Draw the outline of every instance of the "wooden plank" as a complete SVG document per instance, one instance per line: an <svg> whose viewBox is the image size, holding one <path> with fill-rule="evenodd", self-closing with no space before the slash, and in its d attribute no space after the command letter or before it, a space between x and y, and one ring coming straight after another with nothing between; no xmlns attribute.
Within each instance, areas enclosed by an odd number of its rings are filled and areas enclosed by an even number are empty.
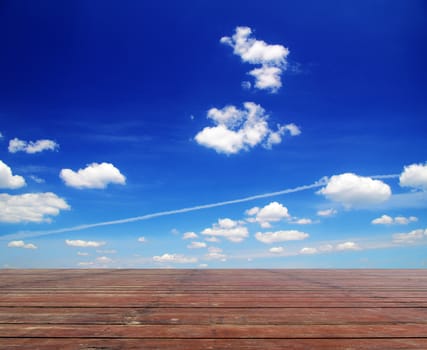
<svg viewBox="0 0 427 350"><path fill-rule="evenodd" d="M185 349L198 350L233 350L237 349L246 350L314 350L356 350L423 350L427 349L427 339L421 339L310 339L217 339L82 339L78 338L58 339L46 338L42 339L38 338L12 338L8 339L0 339L0 349L5 350L98 350L156 350L160 349L165 350L181 350Z"/></svg>
<svg viewBox="0 0 427 350"><path fill-rule="evenodd" d="M383 324L410 323L427 324L427 308L390 308L386 310L382 308L273 308L269 309L248 307L244 308L133 308L50 308L16 307L14 308L0 308L0 324L75 324L110 324L114 325L133 324L173 324L180 325L203 324L273 325L320 324Z"/></svg>

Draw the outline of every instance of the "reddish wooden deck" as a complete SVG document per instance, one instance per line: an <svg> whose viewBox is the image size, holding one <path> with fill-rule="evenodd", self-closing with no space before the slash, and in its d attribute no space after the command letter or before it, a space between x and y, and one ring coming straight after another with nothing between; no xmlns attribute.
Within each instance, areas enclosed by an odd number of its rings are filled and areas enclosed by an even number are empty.
<svg viewBox="0 0 427 350"><path fill-rule="evenodd" d="M187 350L212 349L321 349L325 350L344 349L427 349L427 270L199 270L148 269L144 270L0 270L0 349L92 350L99 349L181 349Z"/></svg>

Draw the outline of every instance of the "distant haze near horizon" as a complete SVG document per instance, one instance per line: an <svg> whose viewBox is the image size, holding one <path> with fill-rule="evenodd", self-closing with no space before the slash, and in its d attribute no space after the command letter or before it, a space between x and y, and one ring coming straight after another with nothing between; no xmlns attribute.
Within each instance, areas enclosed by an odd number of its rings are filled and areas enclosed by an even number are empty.
<svg viewBox="0 0 427 350"><path fill-rule="evenodd" d="M427 7L424 1L318 1L209 2L192 0L180 2L115 1L31 2L6 0L0 6L0 31L1 35L0 78L0 268L154 268L423 268L427 266L427 70Z"/></svg>

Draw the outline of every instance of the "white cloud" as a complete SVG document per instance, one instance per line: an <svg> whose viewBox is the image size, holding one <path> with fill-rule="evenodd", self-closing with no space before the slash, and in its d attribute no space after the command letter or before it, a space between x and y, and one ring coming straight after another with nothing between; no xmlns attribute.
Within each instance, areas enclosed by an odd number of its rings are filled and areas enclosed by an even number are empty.
<svg viewBox="0 0 427 350"><path fill-rule="evenodd" d="M37 248L34 244L30 243L25 243L25 242L21 240L16 240L18 241L12 241L8 243L8 247L20 248L29 249L37 249Z"/></svg>
<svg viewBox="0 0 427 350"><path fill-rule="evenodd" d="M87 256L90 254L86 252L77 252L77 255L80 256Z"/></svg>
<svg viewBox="0 0 427 350"><path fill-rule="evenodd" d="M96 262L102 264L108 264L112 262L113 260L110 258L105 256L101 256L101 257L96 258Z"/></svg>
<svg viewBox="0 0 427 350"><path fill-rule="evenodd" d="M68 239L65 241L66 245L74 247L92 247L96 248L105 245L106 243L102 241L93 241L75 240L68 240Z"/></svg>
<svg viewBox="0 0 427 350"><path fill-rule="evenodd" d="M183 235L182 239L186 240L189 239L193 239L198 238L198 235L194 232L185 232Z"/></svg>
<svg viewBox="0 0 427 350"><path fill-rule="evenodd" d="M204 242L198 242L195 241L191 242L188 246L187 244L187 248L191 249L195 249L206 248L207 246L208 245Z"/></svg>
<svg viewBox="0 0 427 350"><path fill-rule="evenodd" d="M65 200L50 192L45 193L30 193L19 195L0 194L0 222L16 223L21 222L50 222L51 220L50 216L55 216L59 214L61 210L68 210L70 207Z"/></svg>
<svg viewBox="0 0 427 350"><path fill-rule="evenodd" d="M116 250L112 249L110 250L97 250L95 251L99 254L116 254L117 252Z"/></svg>
<svg viewBox="0 0 427 350"><path fill-rule="evenodd" d="M218 247L210 247L208 248L208 252L209 253L205 254L205 258L209 260L217 260L226 261L227 256L224 254L223 253L222 249Z"/></svg>
<svg viewBox="0 0 427 350"><path fill-rule="evenodd" d="M305 254L309 255L310 254L314 254L318 253L318 250L315 248L309 247L305 247L300 250L300 254Z"/></svg>
<svg viewBox="0 0 427 350"><path fill-rule="evenodd" d="M381 224L385 225L396 224L400 224L404 225L405 224L409 224L410 222L414 222L418 221L418 218L414 216L407 217L399 216L393 218L387 215L383 215L380 217L375 219L370 223L375 224Z"/></svg>
<svg viewBox="0 0 427 350"><path fill-rule="evenodd" d="M143 237L140 237L136 240L141 243L145 243L146 242L146 238L142 236Z"/></svg>
<svg viewBox="0 0 427 350"><path fill-rule="evenodd" d="M213 237L207 237L206 236L205 241L213 243L221 242L220 241L217 237L211 236Z"/></svg>
<svg viewBox="0 0 427 350"><path fill-rule="evenodd" d="M411 231L408 233L398 233L393 235L393 242L396 243L412 243L425 237L427 237L427 229L418 229L416 230Z"/></svg>
<svg viewBox="0 0 427 350"><path fill-rule="evenodd" d="M286 68L287 63L286 58L289 53L288 49L281 45L271 45L261 40L257 40L251 36L253 30L248 27L236 27L235 34L231 37L222 37L220 42L228 45L232 47L236 55L240 56L243 62L260 65L260 67L248 73L255 77L255 87L259 89L267 89L276 92L282 85L280 76Z"/></svg>
<svg viewBox="0 0 427 350"><path fill-rule="evenodd" d="M317 215L320 216L325 217L329 217L334 215L337 214L337 210L330 208L332 209L321 210L317 211Z"/></svg>
<svg viewBox="0 0 427 350"><path fill-rule="evenodd" d="M202 234L213 237L223 237L230 241L235 242L240 242L244 240L248 235L248 231L243 222L232 220L227 218L225 219L219 219L218 222L212 225L212 228L207 228L202 231Z"/></svg>
<svg viewBox="0 0 427 350"><path fill-rule="evenodd" d="M292 222L292 223L302 225L312 224L314 222L311 219L307 218L300 218L302 219L297 219L297 220Z"/></svg>
<svg viewBox="0 0 427 350"><path fill-rule="evenodd" d="M359 250L360 248L357 243L349 241L347 242L341 243L336 245L336 250L340 251L347 250Z"/></svg>
<svg viewBox="0 0 427 350"><path fill-rule="evenodd" d="M45 180L34 175L30 175L30 178L35 182L39 184L44 183L45 183Z"/></svg>
<svg viewBox="0 0 427 350"><path fill-rule="evenodd" d="M21 176L17 175L13 175L10 167L0 160L0 188L14 189L22 187L26 185L25 179Z"/></svg>
<svg viewBox="0 0 427 350"><path fill-rule="evenodd" d="M321 246L320 245L319 250L321 252L329 252L333 251L334 247L330 244L325 244Z"/></svg>
<svg viewBox="0 0 427 350"><path fill-rule="evenodd" d="M375 180L369 177L358 176L358 175L351 173L343 173L345 174L335 175L330 178L326 186L316 193L321 194L329 199L341 203L347 207L355 207L377 204L385 201L389 199L391 195L391 190L389 186L380 180Z"/></svg>
<svg viewBox="0 0 427 350"><path fill-rule="evenodd" d="M277 202L272 202L262 208L255 207L250 209L246 211L246 214L251 215L256 215L254 219L248 221L255 221L259 223L263 228L267 228L271 227L271 222L277 222L284 219L290 218L288 211L288 209L281 204Z"/></svg>
<svg viewBox="0 0 427 350"><path fill-rule="evenodd" d="M53 151L59 148L59 146L54 140L43 139L35 141L29 141L29 142L15 138L10 140L8 150L11 153L15 153L21 151L29 154L38 153L47 150Z"/></svg>
<svg viewBox="0 0 427 350"><path fill-rule="evenodd" d="M425 164L414 164L404 167L404 171L401 174L399 178L400 182L400 186L405 187L410 187L427 191L427 163Z"/></svg>
<svg viewBox="0 0 427 350"><path fill-rule="evenodd" d="M153 257L153 261L161 263L193 263L197 262L197 258L191 257L187 257L183 255L179 254L170 254L166 253L160 256L155 256Z"/></svg>
<svg viewBox="0 0 427 350"><path fill-rule="evenodd" d="M107 187L107 185L111 183L124 185L126 183L126 179L113 164L104 162L100 164L96 163L89 164L85 169L80 169L76 172L70 169L61 169L60 176L67 186L68 186L80 189L85 188L89 188L102 189Z"/></svg>
<svg viewBox="0 0 427 350"><path fill-rule="evenodd" d="M283 126L278 125L276 131L271 130L267 122L269 117L261 106L251 102L244 102L244 110L240 110L233 106L227 106L222 109L213 108L208 111L207 116L217 125L212 127L206 127L195 136L196 142L205 147L211 148L220 153L231 154L235 154L243 150L248 150L260 144L265 148L269 149L274 144L279 144L282 140L282 136L287 132L292 136L299 135L300 131L294 124L290 124Z"/></svg>
<svg viewBox="0 0 427 350"><path fill-rule="evenodd" d="M93 266L94 264L94 262L79 262L78 265L79 266L87 267L88 266Z"/></svg>
<svg viewBox="0 0 427 350"><path fill-rule="evenodd" d="M303 240L309 237L309 234L300 231L294 230L280 230L282 231L270 232L266 232L264 233L258 232L255 234L255 238L260 241L264 243L269 244L279 242L297 240Z"/></svg>
<svg viewBox="0 0 427 350"><path fill-rule="evenodd" d="M279 254L284 252L284 248L281 246L276 246L278 247L273 247L269 249L270 252L275 254Z"/></svg>

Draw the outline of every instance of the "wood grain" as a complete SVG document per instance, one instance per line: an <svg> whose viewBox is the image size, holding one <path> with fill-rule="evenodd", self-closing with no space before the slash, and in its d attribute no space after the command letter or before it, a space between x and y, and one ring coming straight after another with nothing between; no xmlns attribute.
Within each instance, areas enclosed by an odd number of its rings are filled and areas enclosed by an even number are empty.
<svg viewBox="0 0 427 350"><path fill-rule="evenodd" d="M427 270L286 270L276 269L184 270L162 269L124 270L71 270L0 270L0 349L76 349L80 350L109 349L263 349L427 349Z"/></svg>

